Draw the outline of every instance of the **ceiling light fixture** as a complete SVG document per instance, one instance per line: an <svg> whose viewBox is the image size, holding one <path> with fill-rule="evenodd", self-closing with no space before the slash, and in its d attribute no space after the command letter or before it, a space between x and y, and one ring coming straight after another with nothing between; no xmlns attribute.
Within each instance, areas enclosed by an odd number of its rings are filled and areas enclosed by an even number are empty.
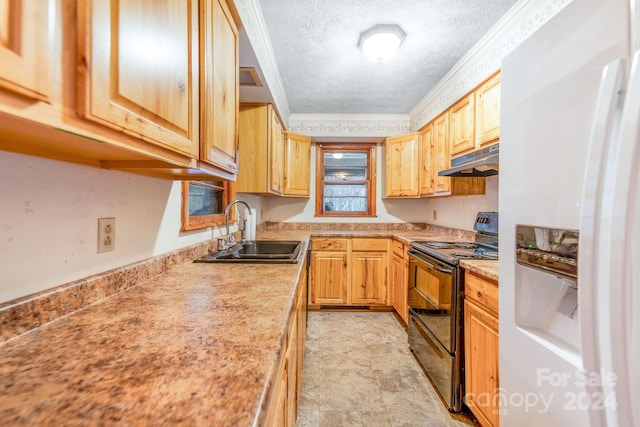
<svg viewBox="0 0 640 427"><path fill-rule="evenodd" d="M380 63L389 59L393 56L404 40L406 34L398 25L392 24L379 24L361 33L358 46L369 60Z"/></svg>

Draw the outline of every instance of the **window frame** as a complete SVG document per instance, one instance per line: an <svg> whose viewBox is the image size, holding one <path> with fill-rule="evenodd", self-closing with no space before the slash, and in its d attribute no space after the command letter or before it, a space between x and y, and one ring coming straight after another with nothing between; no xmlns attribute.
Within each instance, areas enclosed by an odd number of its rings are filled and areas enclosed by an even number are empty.
<svg viewBox="0 0 640 427"><path fill-rule="evenodd" d="M315 217L376 217L376 197L377 167L376 160L377 144L367 143L345 144L339 143L317 143L316 148L316 195ZM367 179L362 181L350 181L354 183L366 183L367 187L367 211L359 212L350 212L324 211L324 186L326 181L324 179L324 154L333 152L365 153L367 156Z"/></svg>
<svg viewBox="0 0 640 427"><path fill-rule="evenodd" d="M222 190L222 194L223 208L227 206L235 197L235 183L231 181L223 181L222 188L207 183L203 181L190 180L182 181L182 198L181 221L181 231L190 231L215 226L225 225L225 217L224 212L216 214L189 216L189 185L192 184L210 188L214 188ZM235 215L231 211L230 220L230 224L235 221Z"/></svg>

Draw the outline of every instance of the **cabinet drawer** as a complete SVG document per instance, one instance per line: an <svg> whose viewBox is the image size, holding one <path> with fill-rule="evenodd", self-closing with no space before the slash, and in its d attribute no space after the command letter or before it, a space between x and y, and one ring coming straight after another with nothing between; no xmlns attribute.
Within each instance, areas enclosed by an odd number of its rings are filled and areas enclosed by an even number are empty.
<svg viewBox="0 0 640 427"><path fill-rule="evenodd" d="M492 281L488 280L467 272L465 275L465 297L479 304L487 309L497 316L498 314L498 284Z"/></svg>
<svg viewBox="0 0 640 427"><path fill-rule="evenodd" d="M324 238L317 239L313 238L312 241L312 251L347 251L347 239L322 239Z"/></svg>
<svg viewBox="0 0 640 427"><path fill-rule="evenodd" d="M352 240L352 251L388 251L388 239L376 239L366 238L364 239L356 238Z"/></svg>
<svg viewBox="0 0 640 427"><path fill-rule="evenodd" d="M392 240L392 245L393 253L399 256L403 257L405 252L403 243L397 240Z"/></svg>

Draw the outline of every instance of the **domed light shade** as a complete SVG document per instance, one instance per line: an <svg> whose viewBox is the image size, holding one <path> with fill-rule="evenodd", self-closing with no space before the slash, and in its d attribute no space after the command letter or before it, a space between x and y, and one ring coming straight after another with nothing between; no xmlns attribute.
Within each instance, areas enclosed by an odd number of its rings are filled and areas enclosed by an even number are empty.
<svg viewBox="0 0 640 427"><path fill-rule="evenodd" d="M403 41L406 34L398 25L392 24L379 24L361 33L358 45L368 59L374 62L382 62L391 58L400 46Z"/></svg>

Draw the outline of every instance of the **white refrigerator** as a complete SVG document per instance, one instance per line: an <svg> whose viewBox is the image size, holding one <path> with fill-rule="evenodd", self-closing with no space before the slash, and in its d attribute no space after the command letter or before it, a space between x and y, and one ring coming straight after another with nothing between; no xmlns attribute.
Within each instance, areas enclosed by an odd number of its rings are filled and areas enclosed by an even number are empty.
<svg viewBox="0 0 640 427"><path fill-rule="evenodd" d="M500 216L499 306L500 374L499 378L500 424L504 426L640 426L640 249L640 93L639 14L640 0L574 0L506 57L501 68L502 83L499 206ZM516 262L516 243L520 224L539 230L570 230L577 239L577 281ZM540 248L550 247L548 242L538 242ZM541 233L532 238L545 240Z"/></svg>

